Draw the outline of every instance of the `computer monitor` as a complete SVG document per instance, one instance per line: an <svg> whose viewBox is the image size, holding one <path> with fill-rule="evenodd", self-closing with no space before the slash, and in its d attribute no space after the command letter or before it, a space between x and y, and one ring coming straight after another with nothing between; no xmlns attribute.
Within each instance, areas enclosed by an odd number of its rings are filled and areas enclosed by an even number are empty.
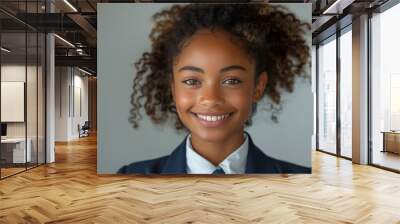
<svg viewBox="0 0 400 224"><path fill-rule="evenodd" d="M1 135L2 137L5 136L3 137L7 136L7 124L5 123L1 123Z"/></svg>

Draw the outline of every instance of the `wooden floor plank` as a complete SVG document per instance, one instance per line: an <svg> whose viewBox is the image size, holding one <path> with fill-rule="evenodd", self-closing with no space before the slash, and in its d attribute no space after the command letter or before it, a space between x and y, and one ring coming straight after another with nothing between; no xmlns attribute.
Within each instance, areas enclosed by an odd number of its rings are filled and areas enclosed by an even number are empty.
<svg viewBox="0 0 400 224"><path fill-rule="evenodd" d="M212 223L400 223L400 175L373 167L353 164L347 160L341 159L319 152L313 152L313 175L240 175L208 178L204 176L181 177L166 177L98 176L96 172L96 136L91 136L77 141L56 144L56 163L42 166L0 181L0 223Z"/></svg>

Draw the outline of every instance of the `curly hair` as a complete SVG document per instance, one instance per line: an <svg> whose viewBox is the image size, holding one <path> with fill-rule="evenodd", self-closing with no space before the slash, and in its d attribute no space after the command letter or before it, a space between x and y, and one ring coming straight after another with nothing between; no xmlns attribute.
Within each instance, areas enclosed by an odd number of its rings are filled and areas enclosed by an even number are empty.
<svg viewBox="0 0 400 224"><path fill-rule="evenodd" d="M186 5L175 5L168 9L158 12L152 16L155 24L149 36L152 43L152 48L150 52L145 52L135 64L137 72L133 82L133 92L131 96L131 107L129 120L133 125L134 129L138 127L138 122L142 117L139 110L144 106L147 115L156 123L164 123L171 115L176 118L175 125L176 129L185 128L177 114L170 87L170 82L173 78L173 59L179 55L185 42L198 30L206 28L211 30L220 29L231 34L235 39L239 40L246 51L255 61L256 80L261 73L265 71L268 75L268 81L264 92L271 100L270 107L272 120L277 121L276 115L281 109L281 90L292 92L296 76L305 77L309 76L303 74L304 69L309 60L309 48L303 35L310 29L310 24L301 22L294 14L288 12L285 7L266 4L190 4ZM253 104L252 116L256 112L257 104ZM251 125L251 118L246 124Z"/></svg>

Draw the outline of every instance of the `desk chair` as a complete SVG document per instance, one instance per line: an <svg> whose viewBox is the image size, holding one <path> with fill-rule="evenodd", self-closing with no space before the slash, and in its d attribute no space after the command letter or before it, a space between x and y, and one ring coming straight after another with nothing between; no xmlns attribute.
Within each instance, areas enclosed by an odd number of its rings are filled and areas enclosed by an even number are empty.
<svg viewBox="0 0 400 224"><path fill-rule="evenodd" d="M78 125L79 138L82 137L86 137L90 134L88 132L90 128L89 121L85 121L84 125L81 128L79 124Z"/></svg>

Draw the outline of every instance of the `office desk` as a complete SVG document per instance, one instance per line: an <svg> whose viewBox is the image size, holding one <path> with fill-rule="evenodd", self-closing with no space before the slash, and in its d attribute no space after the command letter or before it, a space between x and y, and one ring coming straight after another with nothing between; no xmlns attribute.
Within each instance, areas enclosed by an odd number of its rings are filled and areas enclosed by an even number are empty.
<svg viewBox="0 0 400 224"><path fill-rule="evenodd" d="M31 145L32 143L30 138L26 138L28 143L25 152L25 138L8 138L4 139L1 139L1 157L6 160L6 163L20 163L31 162Z"/></svg>
<svg viewBox="0 0 400 224"><path fill-rule="evenodd" d="M390 152L400 154L400 133L399 131L395 132L389 131L384 131L380 133L383 133L383 152Z"/></svg>

